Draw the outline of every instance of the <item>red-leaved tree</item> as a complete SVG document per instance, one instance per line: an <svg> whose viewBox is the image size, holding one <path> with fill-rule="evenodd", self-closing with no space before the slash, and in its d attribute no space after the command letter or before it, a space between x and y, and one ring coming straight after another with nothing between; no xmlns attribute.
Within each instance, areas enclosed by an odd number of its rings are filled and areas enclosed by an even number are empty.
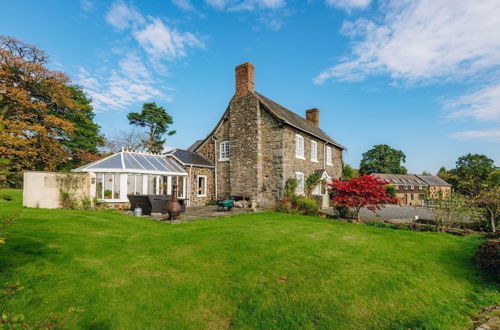
<svg viewBox="0 0 500 330"><path fill-rule="evenodd" d="M369 210L374 211L379 210L384 204L391 203L396 203L397 199L391 196L387 191L387 183L371 175L363 175L358 178L353 178L347 181L335 179L328 185L329 190L333 196L333 202L337 205L356 209L357 221L360 222L360 209L366 206Z"/></svg>

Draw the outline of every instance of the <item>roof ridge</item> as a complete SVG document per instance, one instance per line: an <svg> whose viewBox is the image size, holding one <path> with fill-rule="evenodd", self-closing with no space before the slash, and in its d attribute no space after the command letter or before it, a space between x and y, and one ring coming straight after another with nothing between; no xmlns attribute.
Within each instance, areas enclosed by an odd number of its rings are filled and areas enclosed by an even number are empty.
<svg viewBox="0 0 500 330"><path fill-rule="evenodd" d="M338 147L343 149L347 149L345 147L337 142L326 133L320 128L311 123L293 111L285 107L261 94L254 90L254 93L261 103L263 103L266 108L274 114L274 115L290 125L309 134L313 135ZM290 115L295 119L288 120L282 116L287 114ZM275 110L284 111L286 114L280 114ZM306 127L299 127L302 125L306 125ZM273 106L279 109L272 109ZM266 102L271 104L267 106ZM299 122L293 123L294 120Z"/></svg>

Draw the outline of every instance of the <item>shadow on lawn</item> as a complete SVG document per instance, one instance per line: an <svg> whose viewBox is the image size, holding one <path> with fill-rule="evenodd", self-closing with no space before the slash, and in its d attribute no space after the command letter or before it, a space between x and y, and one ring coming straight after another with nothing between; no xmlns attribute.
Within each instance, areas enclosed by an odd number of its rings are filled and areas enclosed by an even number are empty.
<svg viewBox="0 0 500 330"><path fill-rule="evenodd" d="M58 249L54 247L50 247L45 244L30 238L24 237L16 237L16 239L10 239L7 243L0 247L0 272L11 271L26 264L34 262L39 262L42 260L47 260L60 259L64 254Z"/></svg>

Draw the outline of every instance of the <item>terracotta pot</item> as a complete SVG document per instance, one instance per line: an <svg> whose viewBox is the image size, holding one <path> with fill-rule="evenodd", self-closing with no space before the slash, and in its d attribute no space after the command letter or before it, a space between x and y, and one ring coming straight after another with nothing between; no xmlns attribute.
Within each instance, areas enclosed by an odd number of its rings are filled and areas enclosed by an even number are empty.
<svg viewBox="0 0 500 330"><path fill-rule="evenodd" d="M167 205L167 211L169 216L169 220L174 220L180 215L181 211L181 207L179 201L178 203L177 194L177 189L178 189L177 185L173 185L172 190L172 199Z"/></svg>

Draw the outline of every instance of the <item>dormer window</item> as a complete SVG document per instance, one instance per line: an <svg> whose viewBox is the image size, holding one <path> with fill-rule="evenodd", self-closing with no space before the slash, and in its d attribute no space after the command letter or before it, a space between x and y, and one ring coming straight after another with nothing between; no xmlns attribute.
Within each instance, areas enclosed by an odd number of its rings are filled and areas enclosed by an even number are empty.
<svg viewBox="0 0 500 330"><path fill-rule="evenodd" d="M298 134L296 134L295 137L295 150L296 158L303 159L305 159L304 152L304 137Z"/></svg>
<svg viewBox="0 0 500 330"><path fill-rule="evenodd" d="M220 154L219 161L228 161L230 156L230 142L228 141L222 141L220 144Z"/></svg>

